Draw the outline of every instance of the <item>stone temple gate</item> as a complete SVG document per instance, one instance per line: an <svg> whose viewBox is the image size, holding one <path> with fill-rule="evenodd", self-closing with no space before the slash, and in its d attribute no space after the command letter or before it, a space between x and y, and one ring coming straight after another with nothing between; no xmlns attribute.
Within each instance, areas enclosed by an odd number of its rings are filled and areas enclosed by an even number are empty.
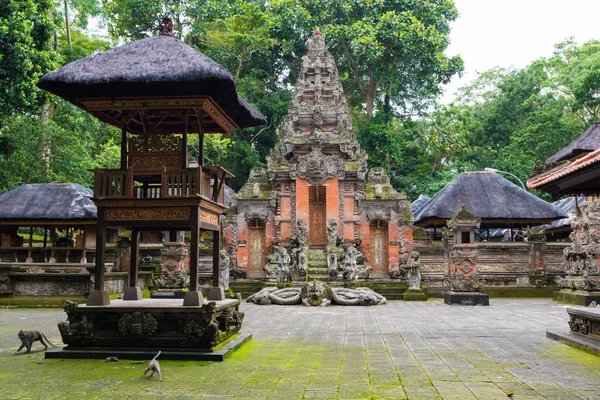
<svg viewBox="0 0 600 400"><path fill-rule="evenodd" d="M279 140L267 158L267 168L253 168L247 182L232 201L224 228L224 243L235 265L250 278L270 278L280 280L303 280L315 278L328 280L367 278L389 278L409 256L412 246L410 207L405 195L394 190L383 168L372 168L367 172L367 155L357 142L336 65L318 29L308 43L308 53L304 57L288 113L279 132Z"/></svg>

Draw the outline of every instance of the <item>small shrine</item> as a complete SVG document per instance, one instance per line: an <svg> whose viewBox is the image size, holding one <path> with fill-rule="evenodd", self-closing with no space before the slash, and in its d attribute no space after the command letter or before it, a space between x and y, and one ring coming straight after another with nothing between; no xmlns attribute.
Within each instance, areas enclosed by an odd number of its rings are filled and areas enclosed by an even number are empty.
<svg viewBox="0 0 600 400"><path fill-rule="evenodd" d="M318 279L325 282L353 281L367 279L389 279L398 270L402 253L408 254L412 249L412 237L410 207L405 195L394 190L384 169L377 167L367 170L367 156L357 141L336 65L318 28L308 43L308 53L302 58L302 65L287 115L279 131L279 139L267 159L267 168L253 168L247 182L237 194L230 205L224 232L225 245L238 272L252 279L266 279L280 284Z"/></svg>
<svg viewBox="0 0 600 400"><path fill-rule="evenodd" d="M480 227L480 218L476 217L467 211L466 207L462 206L457 214L447 222L448 231L444 233L446 244L445 248L448 270L444 281L450 292L445 293L444 300L446 304L473 305L489 305L488 295L482 293L484 281L477 272L478 245L475 241L475 230Z"/></svg>

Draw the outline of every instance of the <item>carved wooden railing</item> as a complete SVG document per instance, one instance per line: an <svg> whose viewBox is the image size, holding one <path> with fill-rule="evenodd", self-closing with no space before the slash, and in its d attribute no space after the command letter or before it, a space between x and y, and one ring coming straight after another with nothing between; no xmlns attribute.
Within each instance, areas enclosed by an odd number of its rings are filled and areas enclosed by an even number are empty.
<svg viewBox="0 0 600 400"><path fill-rule="evenodd" d="M94 187L94 196L97 198L128 198L132 195L131 190L132 186L131 176L127 170L117 170L113 169L105 170L95 169L94 174L95 174Z"/></svg>
<svg viewBox="0 0 600 400"><path fill-rule="evenodd" d="M190 168L183 169L162 167L164 168L154 168L119 170L95 170L94 197L99 199L118 198L153 199L186 198L200 196L220 204L224 204L224 185L218 173L211 171L215 168Z"/></svg>

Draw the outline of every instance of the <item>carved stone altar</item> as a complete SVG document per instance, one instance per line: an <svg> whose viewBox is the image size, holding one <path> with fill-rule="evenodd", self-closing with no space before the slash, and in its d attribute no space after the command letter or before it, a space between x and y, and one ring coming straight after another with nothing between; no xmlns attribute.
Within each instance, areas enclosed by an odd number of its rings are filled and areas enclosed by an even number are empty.
<svg viewBox="0 0 600 400"><path fill-rule="evenodd" d="M575 304L586 306L593 301L600 302L600 200L588 201L584 207L582 214L572 222L573 230L571 234L572 247L564 249L566 278L557 277L556 280L561 290L553 295L555 299Z"/></svg>
<svg viewBox="0 0 600 400"><path fill-rule="evenodd" d="M93 355L102 347L104 352L125 352L125 358L135 358L136 351L161 350L165 353L184 349L195 353L211 352L218 345L226 341L240 331L244 316L239 310L239 300L226 300L207 303L200 307L181 307L181 300L169 299L159 300L127 301L118 300L112 301L110 306L87 306L68 301L63 305L67 316L67 321L59 323L58 327L63 341L67 346L57 353L46 353L47 358L69 358L69 352L80 356L86 352L90 352L89 358L97 358Z"/></svg>
<svg viewBox="0 0 600 400"><path fill-rule="evenodd" d="M367 156L358 143L335 62L318 30L308 42L308 53L304 56L288 112L279 131L279 140L267 158L267 169L254 167L247 182L238 193L228 211L227 224L231 227L224 231L224 240L237 270L246 271L249 279L277 280L280 287L285 283L312 280L332 281L366 279L388 279L390 271L398 270L401 242L412 248L410 205L404 194L395 191L385 170L377 167L371 168L367 175ZM281 267L282 248L286 249L290 259L289 276ZM283 279L277 279L277 270Z"/></svg>
<svg viewBox="0 0 600 400"><path fill-rule="evenodd" d="M588 307L580 306L566 308L569 316L569 332L566 333L560 332L547 331L546 336L550 338L595 354L600 355L600 309L593 300Z"/></svg>
<svg viewBox="0 0 600 400"><path fill-rule="evenodd" d="M445 236L445 244L448 248L448 265L447 274L444 280L444 284L450 291L444 295L445 304L473 305L489 305L489 299L487 295L482 293L484 281L477 272L477 244L474 237L475 230L480 227L480 219L474 216L468 212L465 206L462 206L458 213L451 219L447 223L448 230L453 233L453 240L450 244L446 233Z"/></svg>

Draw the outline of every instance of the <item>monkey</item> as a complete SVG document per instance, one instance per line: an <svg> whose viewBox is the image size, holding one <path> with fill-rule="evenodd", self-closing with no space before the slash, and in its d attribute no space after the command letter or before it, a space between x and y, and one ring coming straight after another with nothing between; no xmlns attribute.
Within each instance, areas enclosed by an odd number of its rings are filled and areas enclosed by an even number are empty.
<svg viewBox="0 0 600 400"><path fill-rule="evenodd" d="M49 344L56 348L57 346L51 343L45 336L42 332L38 331L25 331L21 330L18 332L18 336L21 341L21 345L15 353L16 354L25 347L27 349L25 353L30 353L32 344L36 341L40 341L44 346L46 351Z"/></svg>
<svg viewBox="0 0 600 400"><path fill-rule="evenodd" d="M150 361L147 368L145 369L144 374L145 376L148 371L152 371L151 375L152 377L155 372L158 374L159 381L162 381L161 376L160 366L157 360L156 360L161 353L161 351L159 351L157 355Z"/></svg>

